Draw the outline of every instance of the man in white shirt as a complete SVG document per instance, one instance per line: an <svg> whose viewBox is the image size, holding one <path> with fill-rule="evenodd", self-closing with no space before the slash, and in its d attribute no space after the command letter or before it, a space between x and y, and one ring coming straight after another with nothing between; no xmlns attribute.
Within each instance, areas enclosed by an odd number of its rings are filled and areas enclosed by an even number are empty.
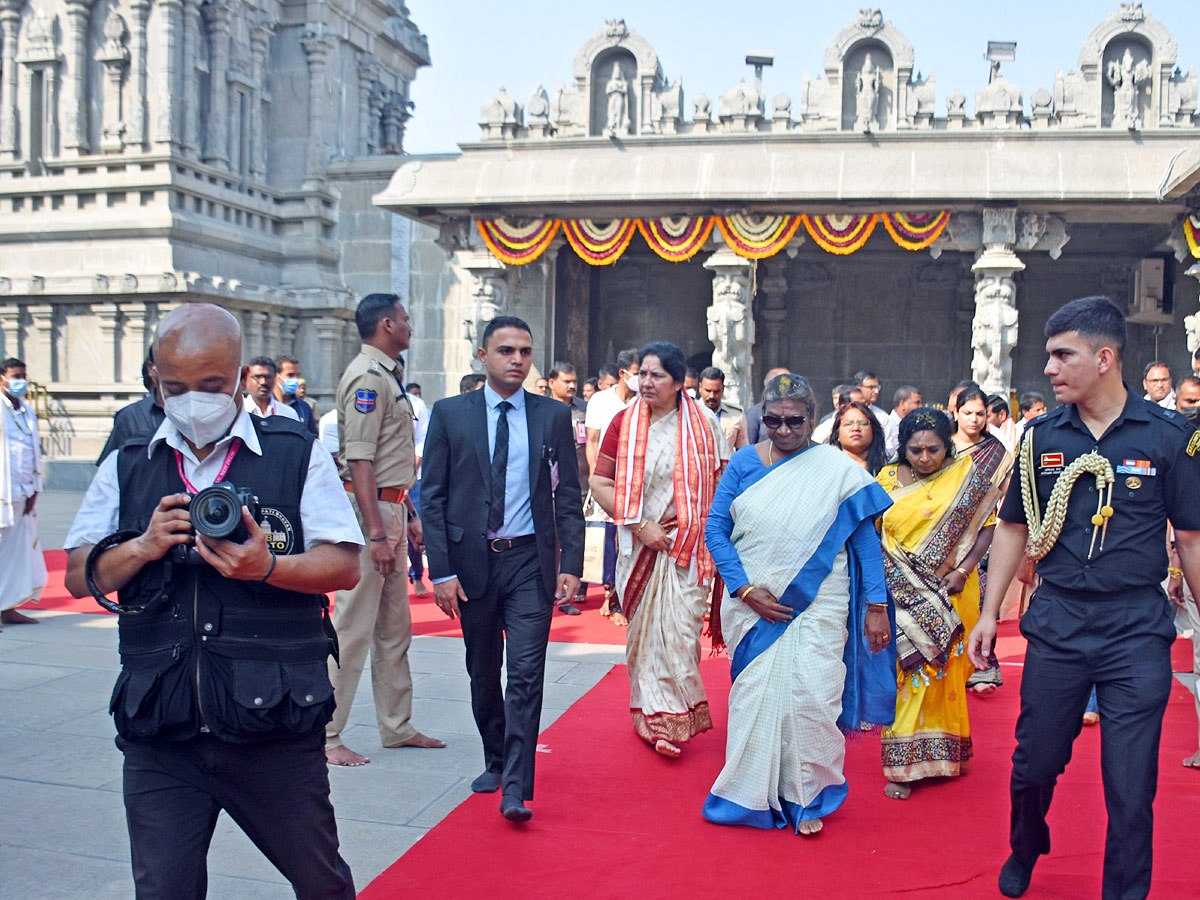
<svg viewBox="0 0 1200 900"><path fill-rule="evenodd" d="M292 407L277 398L274 393L277 371L275 361L268 357L261 356L252 359L248 365L244 383L245 398L244 407L246 411L259 417L265 417L275 415L299 421L300 417Z"/></svg>
<svg viewBox="0 0 1200 900"><path fill-rule="evenodd" d="M902 385L896 391L893 398L893 408L884 420L884 427L886 451L889 460L897 454L899 445L898 430L900 421L908 414L922 405L922 397L919 389L911 385Z"/></svg>
<svg viewBox="0 0 1200 900"><path fill-rule="evenodd" d="M1018 405L1022 416L1016 424L1015 441L1018 446L1027 424L1031 421L1043 415L1047 412L1044 396L1038 392L1028 391L1020 394Z"/></svg>
<svg viewBox="0 0 1200 900"><path fill-rule="evenodd" d="M884 422L888 414L876 404L882 387L876 374L868 370L861 370L855 374L853 381L863 394L863 400L880 423Z"/></svg>
<svg viewBox="0 0 1200 900"><path fill-rule="evenodd" d="M1167 364L1158 359L1147 364L1144 371L1143 386L1146 391L1144 398L1166 409L1176 409L1176 398L1171 373Z"/></svg>
<svg viewBox="0 0 1200 900"><path fill-rule="evenodd" d="M42 488L37 416L25 397L28 386L27 370L24 361L8 357L0 367L0 624L35 624L37 620L18 611L16 607L28 601L38 599L46 583L46 567L37 540L36 498Z"/></svg>

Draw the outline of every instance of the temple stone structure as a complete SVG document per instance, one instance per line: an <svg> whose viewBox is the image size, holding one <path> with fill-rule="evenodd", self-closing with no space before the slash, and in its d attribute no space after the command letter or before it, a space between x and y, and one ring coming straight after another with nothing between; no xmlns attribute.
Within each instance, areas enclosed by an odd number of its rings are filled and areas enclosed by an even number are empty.
<svg viewBox="0 0 1200 900"><path fill-rule="evenodd" d="M1184 229L1190 214L1200 229L1200 133L1196 75L1168 27L1136 2L1125 2L1084 36L1076 61L1065 72L1048 59L1044 84L1019 86L1006 80L998 62L980 70L980 85L952 85L939 106L934 74L923 75L912 42L880 9L863 9L830 41L816 74L797 85L763 85L762 68L722 92L684 97L685 74L668 81L653 45L623 20L608 20L579 50L555 90L510 84L481 105L479 138L452 157L402 160L375 203L413 223L411 296L418 325L410 367L431 394L447 393L471 365L470 346L485 319L499 310L524 316L533 326L539 368L563 357L590 374L624 347L662 338L679 344L696 367L713 362L727 372L726 396L752 403L768 367L783 365L812 376L820 396L859 368L875 369L889 391L911 381L936 402L960 379L971 375L992 392L1046 389L1042 327L1051 310L1072 297L1105 294L1130 311L1129 379L1136 384L1142 364L1161 356L1183 375L1190 348L1200 343L1200 247ZM732 246L718 227L687 261L669 262L636 233L614 252L576 248L582 234L597 246L635 221L700 222L709 216L765 227L778 216L783 235L764 252ZM554 234L538 252L495 253L482 230L499 225L517 235ZM945 224L932 241L889 239L897 214ZM839 244L820 228L872 235Z"/></svg>
<svg viewBox="0 0 1200 900"><path fill-rule="evenodd" d="M352 318L357 296L397 285L407 295L411 228L370 203L394 172L411 106L408 90L419 69L430 64L429 47L401 0L291 4L265 0L0 0L0 355L24 357L35 382L48 458L94 460L117 408L141 396L140 368L157 319L180 304L211 299L242 317L248 355L293 352L301 358L315 399L326 402L358 340Z"/></svg>

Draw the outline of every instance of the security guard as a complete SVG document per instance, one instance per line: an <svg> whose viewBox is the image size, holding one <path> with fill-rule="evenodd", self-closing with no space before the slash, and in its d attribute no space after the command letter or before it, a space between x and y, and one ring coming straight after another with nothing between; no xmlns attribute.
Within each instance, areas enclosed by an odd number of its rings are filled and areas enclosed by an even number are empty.
<svg viewBox="0 0 1200 900"><path fill-rule="evenodd" d="M252 417L241 408L241 332L235 316L213 305L190 304L166 314L156 329L154 356L166 419L152 435L137 436L103 460L65 541L70 550L66 583L74 597L118 592L121 669L110 704L124 758L123 786L137 899L200 900L207 891L206 857L218 814L224 809L292 884L298 898L351 900L356 895L349 868L341 858L321 738L334 705L325 661L337 648L325 611L325 593L357 582L360 534L328 453L296 422ZM243 541L193 537L189 496L222 482L254 493L269 536L242 506Z"/></svg>
<svg viewBox="0 0 1200 900"><path fill-rule="evenodd" d="M1166 530L1168 517L1174 524L1182 569L1190 585L1200 586L1200 495L1200 434L1179 414L1142 399L1123 382L1121 366L1126 337L1125 316L1105 297L1089 297L1067 303L1050 318L1045 329L1049 359L1044 370L1062 407L1029 423L992 546L985 606L968 642L972 662L982 670L995 639L997 610L1027 548L1043 581L1020 624L1027 641L1011 783L1011 855L1000 872L999 888L1008 897L1023 895L1038 856L1051 850L1046 817L1057 778L1066 768L1092 685L1096 686L1102 722L1102 773L1109 818L1103 876L1104 900L1141 900L1150 890L1153 815L1161 725L1171 685L1170 647L1174 639L1173 612L1160 583L1167 577Z"/></svg>
<svg viewBox="0 0 1200 900"><path fill-rule="evenodd" d="M372 655L372 686L383 747L444 748L444 742L422 735L412 724L412 682L407 654L413 636L406 569L407 539L422 547L421 527L406 492L414 485L416 460L413 409L405 394L397 356L408 348L411 330L407 313L398 296L379 293L365 296L356 309L356 323L363 345L340 379L337 395L340 473L370 548L360 556L360 580L355 590L338 592L332 618L340 641L340 665L329 664L337 707L326 731L326 758L333 765L358 766L370 761L344 745L342 738L369 647Z"/></svg>

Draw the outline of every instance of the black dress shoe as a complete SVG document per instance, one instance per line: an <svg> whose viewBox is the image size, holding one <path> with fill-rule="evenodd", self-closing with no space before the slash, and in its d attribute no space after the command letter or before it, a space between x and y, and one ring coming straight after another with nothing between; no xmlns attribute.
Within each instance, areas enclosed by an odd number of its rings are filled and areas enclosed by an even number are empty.
<svg viewBox="0 0 1200 900"><path fill-rule="evenodd" d="M486 770L471 783L471 791L478 793L495 793L500 787L501 781L501 777L499 773L494 773Z"/></svg>
<svg viewBox="0 0 1200 900"><path fill-rule="evenodd" d="M522 800L512 795L504 795L500 803L500 812L507 820L515 822L524 822L529 820L532 816L532 811L523 804Z"/></svg>
<svg viewBox="0 0 1200 900"><path fill-rule="evenodd" d="M998 886L1001 893L1007 897L1014 898L1021 897L1028 888L1036 859L1024 861L1012 853L1002 867L998 881Z"/></svg>
<svg viewBox="0 0 1200 900"><path fill-rule="evenodd" d="M568 602L559 607L559 610L566 615L580 615L581 611L572 603Z"/></svg>

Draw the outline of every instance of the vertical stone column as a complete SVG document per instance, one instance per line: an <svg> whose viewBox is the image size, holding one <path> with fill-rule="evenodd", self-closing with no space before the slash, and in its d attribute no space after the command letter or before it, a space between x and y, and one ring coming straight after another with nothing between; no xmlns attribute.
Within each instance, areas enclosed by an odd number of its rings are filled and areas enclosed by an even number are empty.
<svg viewBox="0 0 1200 900"><path fill-rule="evenodd" d="M123 119L122 98L122 85L124 74L130 63L130 51L126 44L129 33L123 18L110 10L104 26L105 43L95 58L103 64L105 72L103 96L102 119L103 123L101 149L106 152L119 152L123 149L126 125Z"/></svg>
<svg viewBox="0 0 1200 900"><path fill-rule="evenodd" d="M361 155L369 155L374 151L373 144L371 109L371 100L375 84L379 80L380 68L379 63L372 54L360 53L358 57L358 76L359 80L358 101L359 132L358 151Z"/></svg>
<svg viewBox="0 0 1200 900"><path fill-rule="evenodd" d="M131 87L128 113L126 117L126 142L138 149L143 149L146 139L147 43L146 38L147 22L150 0L129 0L132 19L130 31L129 51L131 58ZM173 66L172 48L168 47L166 58L168 66ZM173 93L173 87L163 93ZM168 84L173 84L170 79L168 74Z"/></svg>
<svg viewBox="0 0 1200 900"><path fill-rule="evenodd" d="M309 70L309 132L306 159L306 172L305 187L311 187L323 182L326 156L324 109L325 105L325 73L328 56L331 49L331 40L323 34L320 24L310 24L300 42L306 54Z"/></svg>
<svg viewBox="0 0 1200 900"><path fill-rule="evenodd" d="M17 100L18 68L16 60L17 40L23 0L0 0L0 40L2 44L0 60L0 160L15 160L17 153Z"/></svg>
<svg viewBox="0 0 1200 900"><path fill-rule="evenodd" d="M725 373L724 400L735 405L741 405L751 396L750 383L755 335L755 328L752 306L754 286L755 263L737 255L727 247L722 247L704 262L704 267L713 273L713 301L706 313L709 339L714 343L713 364Z"/></svg>
<svg viewBox="0 0 1200 900"><path fill-rule="evenodd" d="M266 314L258 311L244 311L242 314L244 331L243 336L243 352L246 359L261 355L263 351L263 337Z"/></svg>
<svg viewBox="0 0 1200 900"><path fill-rule="evenodd" d="M1015 207L983 210L982 251L971 269L976 274L975 293L975 313L972 321L971 342L973 350L972 377L986 393L1007 396L1011 385L1011 353L1017 342L1018 330L1018 316L1014 275L1026 267L1014 251L1017 236Z"/></svg>
<svg viewBox="0 0 1200 900"><path fill-rule="evenodd" d="M470 275L470 296L464 298L463 315L464 330L463 336L467 342L471 371L482 373L483 367L474 353L487 322L499 315L508 314L511 297L504 264L485 250L462 250L457 253L458 262Z"/></svg>
<svg viewBox="0 0 1200 900"><path fill-rule="evenodd" d="M182 148L187 155L198 158L200 149L199 116L200 101L197 76L198 52L201 35L201 0L182 0L183 10L183 67L179 96L174 108L179 109L182 116ZM165 0L166 3L177 5L181 0Z"/></svg>
<svg viewBox="0 0 1200 900"><path fill-rule="evenodd" d="M381 84L376 82L371 91L368 102L369 106L368 115L368 154L380 153L383 147L382 130L382 120L384 107L386 100L386 92Z"/></svg>
<svg viewBox="0 0 1200 900"><path fill-rule="evenodd" d="M343 330L343 321L333 316L321 316L313 319L313 325L317 340L317 357L315 364L317 384L337 386L341 371L341 354L340 347ZM311 383L314 379L310 376L305 377Z"/></svg>
<svg viewBox="0 0 1200 900"><path fill-rule="evenodd" d="M41 375L41 380L58 381L58 362L54 344L55 308L49 304L38 304L25 307L31 318L31 326L30 336L32 347L26 346L28 358L39 361L38 365Z"/></svg>
<svg viewBox="0 0 1200 900"><path fill-rule="evenodd" d="M223 0L216 0L203 7L208 26L211 51L210 58L210 96L203 159L206 163L224 168L228 168L228 89L227 78L230 31L232 12Z"/></svg>
<svg viewBox="0 0 1200 900"><path fill-rule="evenodd" d="M86 83L87 60L86 55L87 33L90 11L93 0L65 0L67 23L65 41L67 49L67 77L64 84L63 97L64 125L63 148L78 157L89 153Z"/></svg>
<svg viewBox="0 0 1200 900"><path fill-rule="evenodd" d="M100 344L98 348L99 371L95 380L105 384L118 381L117 364L118 354L117 350L120 310L116 303L108 301L92 304L91 310L98 323L100 334Z"/></svg>
<svg viewBox="0 0 1200 900"><path fill-rule="evenodd" d="M20 323L21 319L21 307L14 303L0 303L0 353L4 357L14 356L18 358L22 357L22 347Z"/></svg>
<svg viewBox="0 0 1200 900"><path fill-rule="evenodd" d="M788 285L785 275L787 263L777 258L764 266L767 275L760 281L765 301L760 313L764 323L765 339L765 357L761 362L763 372L782 365L781 338L782 324L787 318L786 296ZM757 388L757 384L747 384L746 396L742 398L748 402Z"/></svg>
<svg viewBox="0 0 1200 900"><path fill-rule="evenodd" d="M250 149L249 172L252 179L260 181L265 179L266 171L266 120L265 111L269 96L267 81L267 60L270 38L275 25L263 20L255 24L250 33L252 64L252 78L255 88L250 99Z"/></svg>
<svg viewBox="0 0 1200 900"><path fill-rule="evenodd" d="M145 358L147 347L146 335L147 315L147 306L135 296L121 308L124 316L120 341L120 362L119 381L123 383L141 383L141 366Z"/></svg>
<svg viewBox="0 0 1200 900"><path fill-rule="evenodd" d="M162 89L156 92L156 112L153 139L162 149L168 150L181 144L182 130L181 114L189 96L186 79L181 79L179 61L184 44L183 5L182 0L158 0L161 11L159 38L164 54L161 76ZM134 116L139 123L147 121L147 77L145 12L140 13L136 4L134 10L135 19L141 17L142 44L140 50L135 49L135 54L140 54L141 76L135 76L135 92L133 102ZM142 134L140 143L145 144L148 135ZM138 4L145 3L148 9L149 0L137 0ZM131 143L137 135L135 130L131 136Z"/></svg>
<svg viewBox="0 0 1200 900"><path fill-rule="evenodd" d="M283 352L291 355L291 351L285 348L283 344L284 316L278 311L272 311L267 314L267 320L265 328L265 334L264 353L273 359L277 359Z"/></svg>

